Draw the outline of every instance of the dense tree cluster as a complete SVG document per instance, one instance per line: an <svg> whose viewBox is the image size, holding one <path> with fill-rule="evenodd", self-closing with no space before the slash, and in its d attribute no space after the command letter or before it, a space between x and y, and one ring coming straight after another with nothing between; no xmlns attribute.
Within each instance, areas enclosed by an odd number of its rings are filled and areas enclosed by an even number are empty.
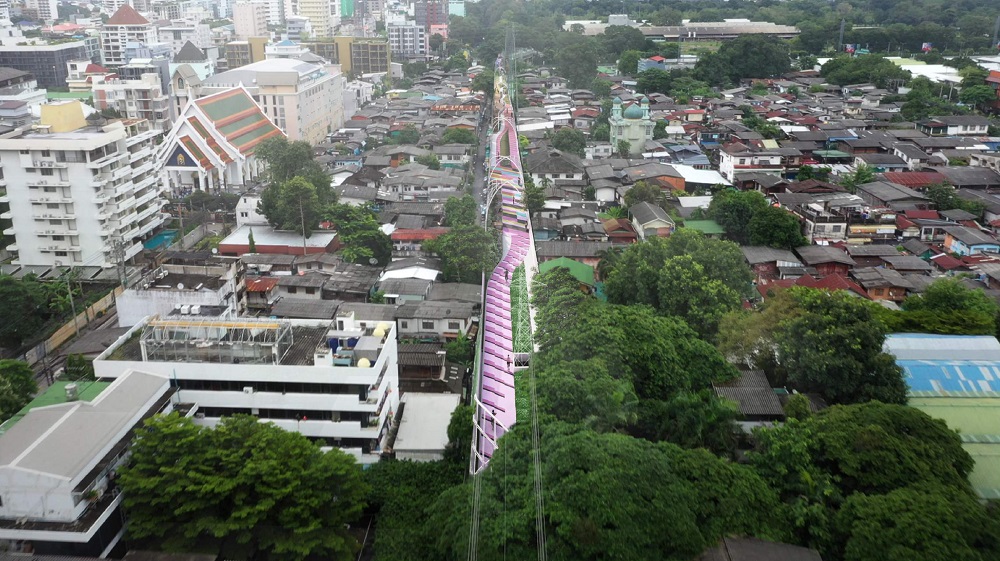
<svg viewBox="0 0 1000 561"><path fill-rule="evenodd" d="M730 360L763 370L775 387L784 386L800 391L817 393L829 403L854 403L877 400L887 403L905 403L906 388L901 369L895 363L894 357L882 351L887 331L886 325L879 319L881 306L853 296L847 291L830 292L799 287L780 290L766 300L760 312L737 311L728 315L720 322L719 347Z"/></svg>
<svg viewBox="0 0 1000 561"><path fill-rule="evenodd" d="M424 242L423 250L439 257L442 262L442 277L445 282L455 282L476 283L481 282L483 272L491 269L498 262L498 251L493 236L481 226L474 224L461 224L435 239Z"/></svg>
<svg viewBox="0 0 1000 561"><path fill-rule="evenodd" d="M25 362L14 360L0 360L0 423L4 422L29 403L38 388L34 378L34 372Z"/></svg>
<svg viewBox="0 0 1000 561"><path fill-rule="evenodd" d="M312 147L306 141L289 142L284 136L266 140L256 147L255 155L266 164L268 185L261 193L258 211L266 217L271 226L280 229L292 230L308 238L316 228L323 217L325 208L336 201L336 194L332 189L329 176L320 164L314 160Z"/></svg>
<svg viewBox="0 0 1000 561"><path fill-rule="evenodd" d="M885 559L931 561L937 559L993 559L1000 553L1000 526L993 515L975 499L967 479L974 462L962 448L959 436L942 422L906 405L869 404L834 407L799 422L792 421L782 427L757 432L757 449L749 455L752 467L780 494L790 531L798 542L821 550L824 559L855 561L870 559L873 551L881 552Z"/></svg>
<svg viewBox="0 0 1000 561"><path fill-rule="evenodd" d="M801 225L795 215L780 208L770 206L763 195L755 191L724 190L714 196L707 212L708 217L717 221L724 229L728 238L741 245L767 246L784 249L790 249L806 244L806 240L801 234Z"/></svg>
<svg viewBox="0 0 1000 561"><path fill-rule="evenodd" d="M0 346L12 351L18 350L21 346L40 333L48 321L68 320L71 313L70 293L74 299L81 297L80 289L73 283L68 290L65 281L53 282L40 282L35 275L27 275L19 279L6 275L0 275L0 314L6 319L0 323Z"/></svg>
<svg viewBox="0 0 1000 561"><path fill-rule="evenodd" d="M909 332L970 335L995 335L1000 309L995 301L982 290L966 287L961 280L952 278L942 278L934 282L922 293L909 296L903 303L901 311L894 311L886 309L879 310L880 316L892 332Z"/></svg>
<svg viewBox="0 0 1000 561"><path fill-rule="evenodd" d="M737 309L750 288L751 274L737 245L731 242L706 238L696 231L681 229L668 239L655 238L631 246L619 255L613 256L615 260L606 279L605 288L609 302L620 304L646 304L663 314L681 318L703 337L713 337L719 321L725 313Z"/></svg>
<svg viewBox="0 0 1000 561"><path fill-rule="evenodd" d="M325 453L299 433L287 431L249 416L227 417L214 428L197 427L190 419L173 414L148 420L138 432L129 464L120 472L119 483L124 494L131 538L149 546L172 551L212 551L231 559L253 558L274 561L298 561L317 556L342 560L354 559L359 545L346 526L360 516L366 491L360 469L352 457L337 449Z"/></svg>

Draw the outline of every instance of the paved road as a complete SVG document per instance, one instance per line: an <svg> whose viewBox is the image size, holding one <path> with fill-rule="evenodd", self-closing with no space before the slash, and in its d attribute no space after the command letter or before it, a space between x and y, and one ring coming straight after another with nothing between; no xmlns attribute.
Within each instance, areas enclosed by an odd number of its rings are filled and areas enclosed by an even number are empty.
<svg viewBox="0 0 1000 561"><path fill-rule="evenodd" d="M492 99L490 96L487 100L486 110L483 114L478 130L479 138L479 142L476 155L472 162L474 172L473 187L473 195L478 206L485 204L484 187L485 169L484 171L485 152L488 141L492 119Z"/></svg>
<svg viewBox="0 0 1000 561"><path fill-rule="evenodd" d="M50 379L57 378L65 366L67 353L66 351L72 343L72 338L49 355L32 366L35 373L35 378L41 392L50 385ZM117 326L117 313L116 308L111 306L102 317L94 319L86 326L80 328L81 336L91 330L100 330Z"/></svg>

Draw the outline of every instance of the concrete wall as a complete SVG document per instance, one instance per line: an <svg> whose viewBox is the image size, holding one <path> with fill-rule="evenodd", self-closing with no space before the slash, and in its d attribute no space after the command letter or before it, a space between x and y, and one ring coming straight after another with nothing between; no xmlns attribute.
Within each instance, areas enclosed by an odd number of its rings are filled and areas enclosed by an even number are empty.
<svg viewBox="0 0 1000 561"><path fill-rule="evenodd" d="M122 293L122 288L119 286L112 292L77 315L75 319L68 322L61 327L45 341L25 353L23 360L33 365L59 347L76 334L77 330L83 328L96 318L98 313L105 311L114 304L116 296Z"/></svg>

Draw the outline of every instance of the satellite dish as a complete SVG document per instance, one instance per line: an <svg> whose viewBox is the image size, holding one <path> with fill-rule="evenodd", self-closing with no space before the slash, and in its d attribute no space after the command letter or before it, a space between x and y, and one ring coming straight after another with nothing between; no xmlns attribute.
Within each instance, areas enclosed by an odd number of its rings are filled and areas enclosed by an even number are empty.
<svg viewBox="0 0 1000 561"><path fill-rule="evenodd" d="M185 288L184 284L182 283L178 283L177 288L177 289L182 290Z"/></svg>
<svg viewBox="0 0 1000 561"><path fill-rule="evenodd" d="M377 265L378 263L378 259L373 257L369 259L369 264L372 265Z"/></svg>
<svg viewBox="0 0 1000 561"><path fill-rule="evenodd" d="M212 254L218 254L218 248L212 248L211 251Z"/></svg>

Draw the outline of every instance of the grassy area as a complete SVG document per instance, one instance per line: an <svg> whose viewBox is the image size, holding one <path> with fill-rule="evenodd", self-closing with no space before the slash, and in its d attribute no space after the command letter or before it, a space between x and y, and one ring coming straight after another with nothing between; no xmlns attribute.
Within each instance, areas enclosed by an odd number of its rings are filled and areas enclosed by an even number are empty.
<svg viewBox="0 0 1000 561"><path fill-rule="evenodd" d="M514 353L528 353L532 352L530 330L518 330L518 326L523 317L526 322L529 309L528 296L524 266L522 265L515 269L514 275L510 286L511 296L511 319Z"/></svg>
<svg viewBox="0 0 1000 561"><path fill-rule="evenodd" d="M515 397L516 419L520 422L530 419L531 406L530 375L528 370L522 370L514 373L515 385Z"/></svg>

